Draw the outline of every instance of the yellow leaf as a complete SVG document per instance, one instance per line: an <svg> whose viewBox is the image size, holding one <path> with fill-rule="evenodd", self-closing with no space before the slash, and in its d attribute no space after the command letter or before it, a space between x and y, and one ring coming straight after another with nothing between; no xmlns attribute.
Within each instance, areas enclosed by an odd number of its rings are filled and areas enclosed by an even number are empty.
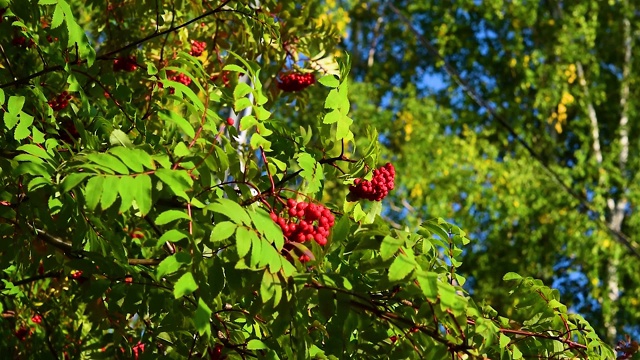
<svg viewBox="0 0 640 360"><path fill-rule="evenodd" d="M555 130L559 133L557 134L561 134L562 132L562 125L558 121L555 125Z"/></svg>

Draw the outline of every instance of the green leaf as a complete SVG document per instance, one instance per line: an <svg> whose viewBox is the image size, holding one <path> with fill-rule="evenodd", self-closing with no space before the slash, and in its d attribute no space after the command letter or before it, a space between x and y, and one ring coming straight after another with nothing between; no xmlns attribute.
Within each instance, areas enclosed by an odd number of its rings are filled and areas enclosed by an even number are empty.
<svg viewBox="0 0 640 360"><path fill-rule="evenodd" d="M249 108L253 105L251 99L244 97L236 100L235 99L234 106L234 110L238 113L243 110Z"/></svg>
<svg viewBox="0 0 640 360"><path fill-rule="evenodd" d="M246 348L249 350L261 350L268 349L267 345L263 342L260 340L256 339L252 339L247 343Z"/></svg>
<svg viewBox="0 0 640 360"><path fill-rule="evenodd" d="M236 224L243 224L249 226L251 223L251 218L243 208L237 203L231 200L225 198L216 199L212 204L207 205L205 209L210 210L217 213L223 214Z"/></svg>
<svg viewBox="0 0 640 360"><path fill-rule="evenodd" d="M135 172L139 173L144 171L142 164L136 156L135 157L136 152L131 149L127 149L126 147L120 146L112 148L108 151L117 157L129 168Z"/></svg>
<svg viewBox="0 0 640 360"><path fill-rule="evenodd" d="M438 295L438 276L436 273L432 273L418 273L417 278L421 289L426 298L433 301L433 300L437 299Z"/></svg>
<svg viewBox="0 0 640 360"><path fill-rule="evenodd" d="M232 236L238 226L234 223L229 221L223 221L216 224L213 229L211 235L210 239L212 242L216 242L224 240Z"/></svg>
<svg viewBox="0 0 640 360"><path fill-rule="evenodd" d="M256 118L261 121L265 121L265 120L269 119L272 113L265 109L261 106L258 106L254 107L254 113L256 114Z"/></svg>
<svg viewBox="0 0 640 360"><path fill-rule="evenodd" d="M103 176L95 176L90 178L85 187L85 196L87 208L90 210L94 210L97 206L99 202L102 192L103 184L105 177Z"/></svg>
<svg viewBox="0 0 640 360"><path fill-rule="evenodd" d="M175 242L179 241L188 237L189 236L185 233L179 230L173 229L166 231L158 240L157 246L161 246L166 242Z"/></svg>
<svg viewBox="0 0 640 360"><path fill-rule="evenodd" d="M156 278L160 279L167 274L173 273L179 270L182 266L190 264L192 259L188 253L184 252L179 252L166 258L159 264L156 270Z"/></svg>
<svg viewBox="0 0 640 360"><path fill-rule="evenodd" d="M193 180L185 170L158 169L155 174L164 184L168 185L171 190L177 195L188 201L190 200L185 191L191 188L193 184Z"/></svg>
<svg viewBox="0 0 640 360"><path fill-rule="evenodd" d="M62 3L58 2L54 10L51 26L52 29L59 27L62 23L64 19L64 15Z"/></svg>
<svg viewBox="0 0 640 360"><path fill-rule="evenodd" d="M33 138L33 142L37 144L41 144L41 143L45 142L45 140L44 133L43 133L35 127L32 127L31 129Z"/></svg>
<svg viewBox="0 0 640 360"><path fill-rule="evenodd" d="M438 235L441 239L441 240L448 241L449 237L449 236L448 232L439 225L439 219L430 219L422 224L421 227L422 227Z"/></svg>
<svg viewBox="0 0 640 360"><path fill-rule="evenodd" d="M183 211L175 210L167 210L158 215L155 221L156 225L164 225L177 220L182 219L190 220L191 219L187 213Z"/></svg>
<svg viewBox="0 0 640 360"><path fill-rule="evenodd" d="M128 148L133 148L133 144L126 133L121 130L117 129L114 129L111 133L109 138L110 142L111 145L116 146L122 146Z"/></svg>
<svg viewBox="0 0 640 360"><path fill-rule="evenodd" d="M129 176L121 177L118 188L118 192L120 196L121 201L121 205L119 211L122 213L128 210L131 206L135 198L135 182L134 178Z"/></svg>
<svg viewBox="0 0 640 360"><path fill-rule="evenodd" d="M332 124L337 122L341 119L343 115L337 110L333 110L325 115L323 119L323 123L326 124Z"/></svg>
<svg viewBox="0 0 640 360"><path fill-rule="evenodd" d="M406 255L400 254L393 262L389 269L388 277L390 281L398 281L403 279L407 277L415 268L415 263L411 262Z"/></svg>
<svg viewBox="0 0 640 360"><path fill-rule="evenodd" d="M339 120L337 125L336 132L336 139L339 140L344 139L348 139L352 138L353 135L350 130L350 127L353 122L353 120L344 114Z"/></svg>
<svg viewBox="0 0 640 360"><path fill-rule="evenodd" d="M18 141L22 140L28 137L31 133L30 128L33 123L34 117L23 112L21 112L19 116L19 121L18 125L15 130L14 135L14 139Z"/></svg>
<svg viewBox="0 0 640 360"><path fill-rule="evenodd" d="M248 94L252 92L253 90L249 84L243 82L239 82L235 88L234 91L233 96L234 94L234 99L238 99L244 97Z"/></svg>
<svg viewBox="0 0 640 360"><path fill-rule="evenodd" d="M284 243L284 237L281 228L272 220L270 216L265 210L259 208L253 211L249 211L248 213L252 220L256 228L259 232L263 234L266 239L275 246L278 251L282 250Z"/></svg>
<svg viewBox="0 0 640 360"><path fill-rule="evenodd" d="M212 311L206 303L200 297L198 300L198 306L194 314L194 319L193 317L195 327L198 332L201 336L206 333L210 332L210 319ZM251 349L247 346L248 350L253 350Z"/></svg>
<svg viewBox="0 0 640 360"><path fill-rule="evenodd" d="M104 153L93 153L85 155L89 160L99 165L103 166L112 170L120 174L126 175L130 174L128 168L117 158L111 155Z"/></svg>
<svg viewBox="0 0 640 360"><path fill-rule="evenodd" d="M246 71L246 70L237 65L233 64L227 64L229 65L225 65L223 68L224 71L230 71L234 72L245 73Z"/></svg>
<svg viewBox="0 0 640 360"><path fill-rule="evenodd" d="M187 272L181 276L175 284L173 292L176 299L177 299L190 294L197 290L198 286L191 272Z"/></svg>
<svg viewBox="0 0 640 360"><path fill-rule="evenodd" d="M18 147L17 150L33 155L40 158L45 159L51 160L52 159L50 155L41 147L33 144L26 144Z"/></svg>
<svg viewBox="0 0 640 360"><path fill-rule="evenodd" d="M117 197L119 186L119 177L115 176L106 176L103 185L103 190L101 198L101 206L102 210L107 210L115 201Z"/></svg>
<svg viewBox="0 0 640 360"><path fill-rule="evenodd" d="M91 176L91 174L85 173L73 173L65 177L61 184L62 192L65 193L71 190L81 183L83 180L90 176Z"/></svg>
<svg viewBox="0 0 640 360"><path fill-rule="evenodd" d="M266 151L270 151L271 149L271 142L266 139L259 134L255 133L251 135L250 144L253 149L257 149L261 147Z"/></svg>
<svg viewBox="0 0 640 360"><path fill-rule="evenodd" d="M3 114L5 126L10 130L18 123L20 119L19 120L18 114L15 114L7 112Z"/></svg>
<svg viewBox="0 0 640 360"><path fill-rule="evenodd" d="M500 332L499 339L499 344L500 348L506 348L510 342L511 340L510 338L505 335L501 333Z"/></svg>
<svg viewBox="0 0 640 360"><path fill-rule="evenodd" d="M184 142L180 142L175 146L174 151L174 155L177 157L183 157L187 156L191 154L191 152L187 147Z"/></svg>
<svg viewBox="0 0 640 360"><path fill-rule="evenodd" d="M385 236L381 244L380 249L380 254L382 259L386 261L394 256L400 247L404 245L404 240L395 238L390 236Z"/></svg>
<svg viewBox="0 0 640 360"><path fill-rule="evenodd" d="M248 254L251 247L252 239L257 236L255 232L245 227L239 226L236 231L236 246L239 257L243 257Z"/></svg>
<svg viewBox="0 0 640 360"><path fill-rule="evenodd" d="M339 86L340 82L334 75L330 74L323 76L319 79L316 81L321 84L325 86L333 88L337 88Z"/></svg>
<svg viewBox="0 0 640 360"><path fill-rule="evenodd" d="M275 283L274 276L268 271L264 271L260 287L260 295L263 303L267 303L275 294L275 286L277 286L276 281Z"/></svg>
<svg viewBox="0 0 640 360"><path fill-rule="evenodd" d="M163 120L174 124L180 128L185 135L192 139L195 135L195 130L193 126L185 118L181 117L176 113L171 111L162 111L158 113L159 117Z"/></svg>
<svg viewBox="0 0 640 360"><path fill-rule="evenodd" d="M25 103L25 97L23 96L11 96L8 101L7 108L8 112L15 115L20 114L22 110Z"/></svg>
<svg viewBox="0 0 640 360"><path fill-rule="evenodd" d="M243 131L247 130L254 126L255 126L259 123L257 119L252 115L247 115L249 116L245 116L240 119L240 130Z"/></svg>
<svg viewBox="0 0 640 360"><path fill-rule="evenodd" d="M518 280L522 280L522 276L516 273L512 272L509 272L503 276L503 280L505 281Z"/></svg>
<svg viewBox="0 0 640 360"><path fill-rule="evenodd" d="M141 175L137 175L134 179L133 184L135 191L134 197L137 205L140 212L144 215L148 214L152 207L152 184L150 176L143 174Z"/></svg>

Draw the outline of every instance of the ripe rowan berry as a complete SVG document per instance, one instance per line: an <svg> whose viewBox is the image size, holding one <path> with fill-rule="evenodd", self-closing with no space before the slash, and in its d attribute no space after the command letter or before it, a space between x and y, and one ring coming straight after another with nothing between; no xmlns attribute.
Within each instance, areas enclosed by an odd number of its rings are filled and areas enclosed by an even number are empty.
<svg viewBox="0 0 640 360"><path fill-rule="evenodd" d="M335 224L335 219L332 213L325 206L304 202L298 202L293 199L288 199L282 212L283 216L279 216L272 212L271 217L274 222L280 226L286 239L291 242L304 242L313 240L321 246L324 246L327 242L327 237L331 228ZM304 259L302 254L300 261Z"/></svg>
<svg viewBox="0 0 640 360"><path fill-rule="evenodd" d="M132 72L138 69L136 55L132 55L127 57L122 56L115 59L113 66L113 71L121 71Z"/></svg>
<svg viewBox="0 0 640 360"><path fill-rule="evenodd" d="M308 87L315 83L315 76L311 73L295 73L282 74L279 76L279 80L277 82L277 87L285 92L295 92L303 90Z"/></svg>
<svg viewBox="0 0 640 360"><path fill-rule="evenodd" d="M395 169L391 163L387 163L386 165L373 171L373 176L370 181L362 179L354 179L354 185L349 187L350 192L349 196L350 200L366 199L372 201L380 201L388 195L389 191L394 189L395 175Z"/></svg>
<svg viewBox="0 0 640 360"><path fill-rule="evenodd" d="M202 54L206 48L206 44L207 43L199 41L193 40L191 42L191 49L189 53L191 55L196 57L202 55Z"/></svg>

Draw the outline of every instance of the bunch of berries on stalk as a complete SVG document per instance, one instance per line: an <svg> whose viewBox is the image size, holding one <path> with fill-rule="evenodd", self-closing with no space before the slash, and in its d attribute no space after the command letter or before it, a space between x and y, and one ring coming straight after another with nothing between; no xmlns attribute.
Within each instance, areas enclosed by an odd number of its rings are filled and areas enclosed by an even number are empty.
<svg viewBox="0 0 640 360"><path fill-rule="evenodd" d="M113 71L121 71L132 72L136 70L137 70L137 60L135 55L132 55L128 57L119 57L114 60L113 69Z"/></svg>
<svg viewBox="0 0 640 360"><path fill-rule="evenodd" d="M36 45L33 39L31 39L27 40L27 38L23 36L17 36L12 39L12 44L15 46L25 48L30 48Z"/></svg>
<svg viewBox="0 0 640 360"><path fill-rule="evenodd" d="M282 230L285 237L289 242L295 242L302 243L313 240L317 242L320 246L324 246L327 242L327 237L331 228L335 224L335 219L330 210L323 206L305 202L298 202L293 199L288 199L283 212L285 216L279 216L272 211L271 216L272 220L279 225Z"/></svg>
<svg viewBox="0 0 640 360"><path fill-rule="evenodd" d="M192 40L191 43L191 49L189 53L191 55L196 57L202 55L203 52L206 48L207 43L200 41Z"/></svg>
<svg viewBox="0 0 640 360"><path fill-rule="evenodd" d="M303 90L308 87L315 83L315 76L311 73L290 73L280 75L279 80L277 83L278 88L285 92L295 92Z"/></svg>
<svg viewBox="0 0 640 360"><path fill-rule="evenodd" d="M175 75L171 75L175 72L173 72L172 71L167 74L170 80L180 83L185 84L183 85L188 86L191 84L192 80L186 75L182 73L179 73ZM175 89L173 88L169 88L169 92L170 94L174 94L175 93Z"/></svg>
<svg viewBox="0 0 640 360"><path fill-rule="evenodd" d="M388 163L381 168L373 170L373 176L371 181L360 179L355 179L354 184L349 188L350 192L349 196L350 200L366 199L372 201L380 201L388 195L389 191L394 189L395 173L395 169L391 163Z"/></svg>
<svg viewBox="0 0 640 360"><path fill-rule="evenodd" d="M49 101L48 102L49 106L55 111L59 111L65 109L68 105L69 100L73 97L66 91L64 91L55 98Z"/></svg>

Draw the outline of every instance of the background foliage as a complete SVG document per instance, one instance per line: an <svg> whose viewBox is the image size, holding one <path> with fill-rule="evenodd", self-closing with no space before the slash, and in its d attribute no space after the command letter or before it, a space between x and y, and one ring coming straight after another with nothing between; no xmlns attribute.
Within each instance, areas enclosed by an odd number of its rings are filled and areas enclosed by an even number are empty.
<svg viewBox="0 0 640 360"><path fill-rule="evenodd" d="M632 292L635 275L626 261L627 252L592 220L600 216L612 223L615 212L589 213L551 183L512 140L505 138L483 112L444 80L441 92L431 93L420 76L434 71L443 61L421 51L410 24L427 30L438 24L438 47L450 62L473 77L491 104L522 104L500 114L520 129L542 124L545 129L521 135L543 153L544 162L586 194L593 207L632 202L631 178L634 160L594 160L584 108L612 106L583 80L582 66L600 66L595 53L578 66L564 37L528 53L538 33L524 30L551 19L583 31L584 47L593 48L599 19L585 25L578 19L597 10L611 17L629 13L619 6L576 5L571 17L538 20L527 5L494 6L465 1L453 9L445 2L415 3L400 10L401 4L265 1L258 4L239 1L150 1L0 0L0 15L0 134L0 266L2 270L0 346L10 358L286 358L614 358L614 349L598 336L606 338L614 307L625 309L620 315L632 320L631 302L619 301L593 285L564 298L548 286L578 269L580 275ZM289 200L323 205L335 220L326 243L311 240L300 243L287 238L272 217L287 216ZM396 167L396 188L384 202L355 201L347 194L355 179L371 179L372 170L390 161ZM601 118L602 148L625 149L611 139L618 131ZM602 322L584 307L603 298ZM489 25L496 46L474 43ZM302 85L284 86L292 79L318 79ZM625 76L601 75L611 82L632 80ZM520 110L528 109L533 122L523 120ZM634 342L618 354L631 356ZM453 222L474 230L470 237ZM595 328L574 310L591 317ZM552 64L543 52L554 50ZM607 73L591 69L590 77ZM632 114L623 104L618 112Z"/></svg>

